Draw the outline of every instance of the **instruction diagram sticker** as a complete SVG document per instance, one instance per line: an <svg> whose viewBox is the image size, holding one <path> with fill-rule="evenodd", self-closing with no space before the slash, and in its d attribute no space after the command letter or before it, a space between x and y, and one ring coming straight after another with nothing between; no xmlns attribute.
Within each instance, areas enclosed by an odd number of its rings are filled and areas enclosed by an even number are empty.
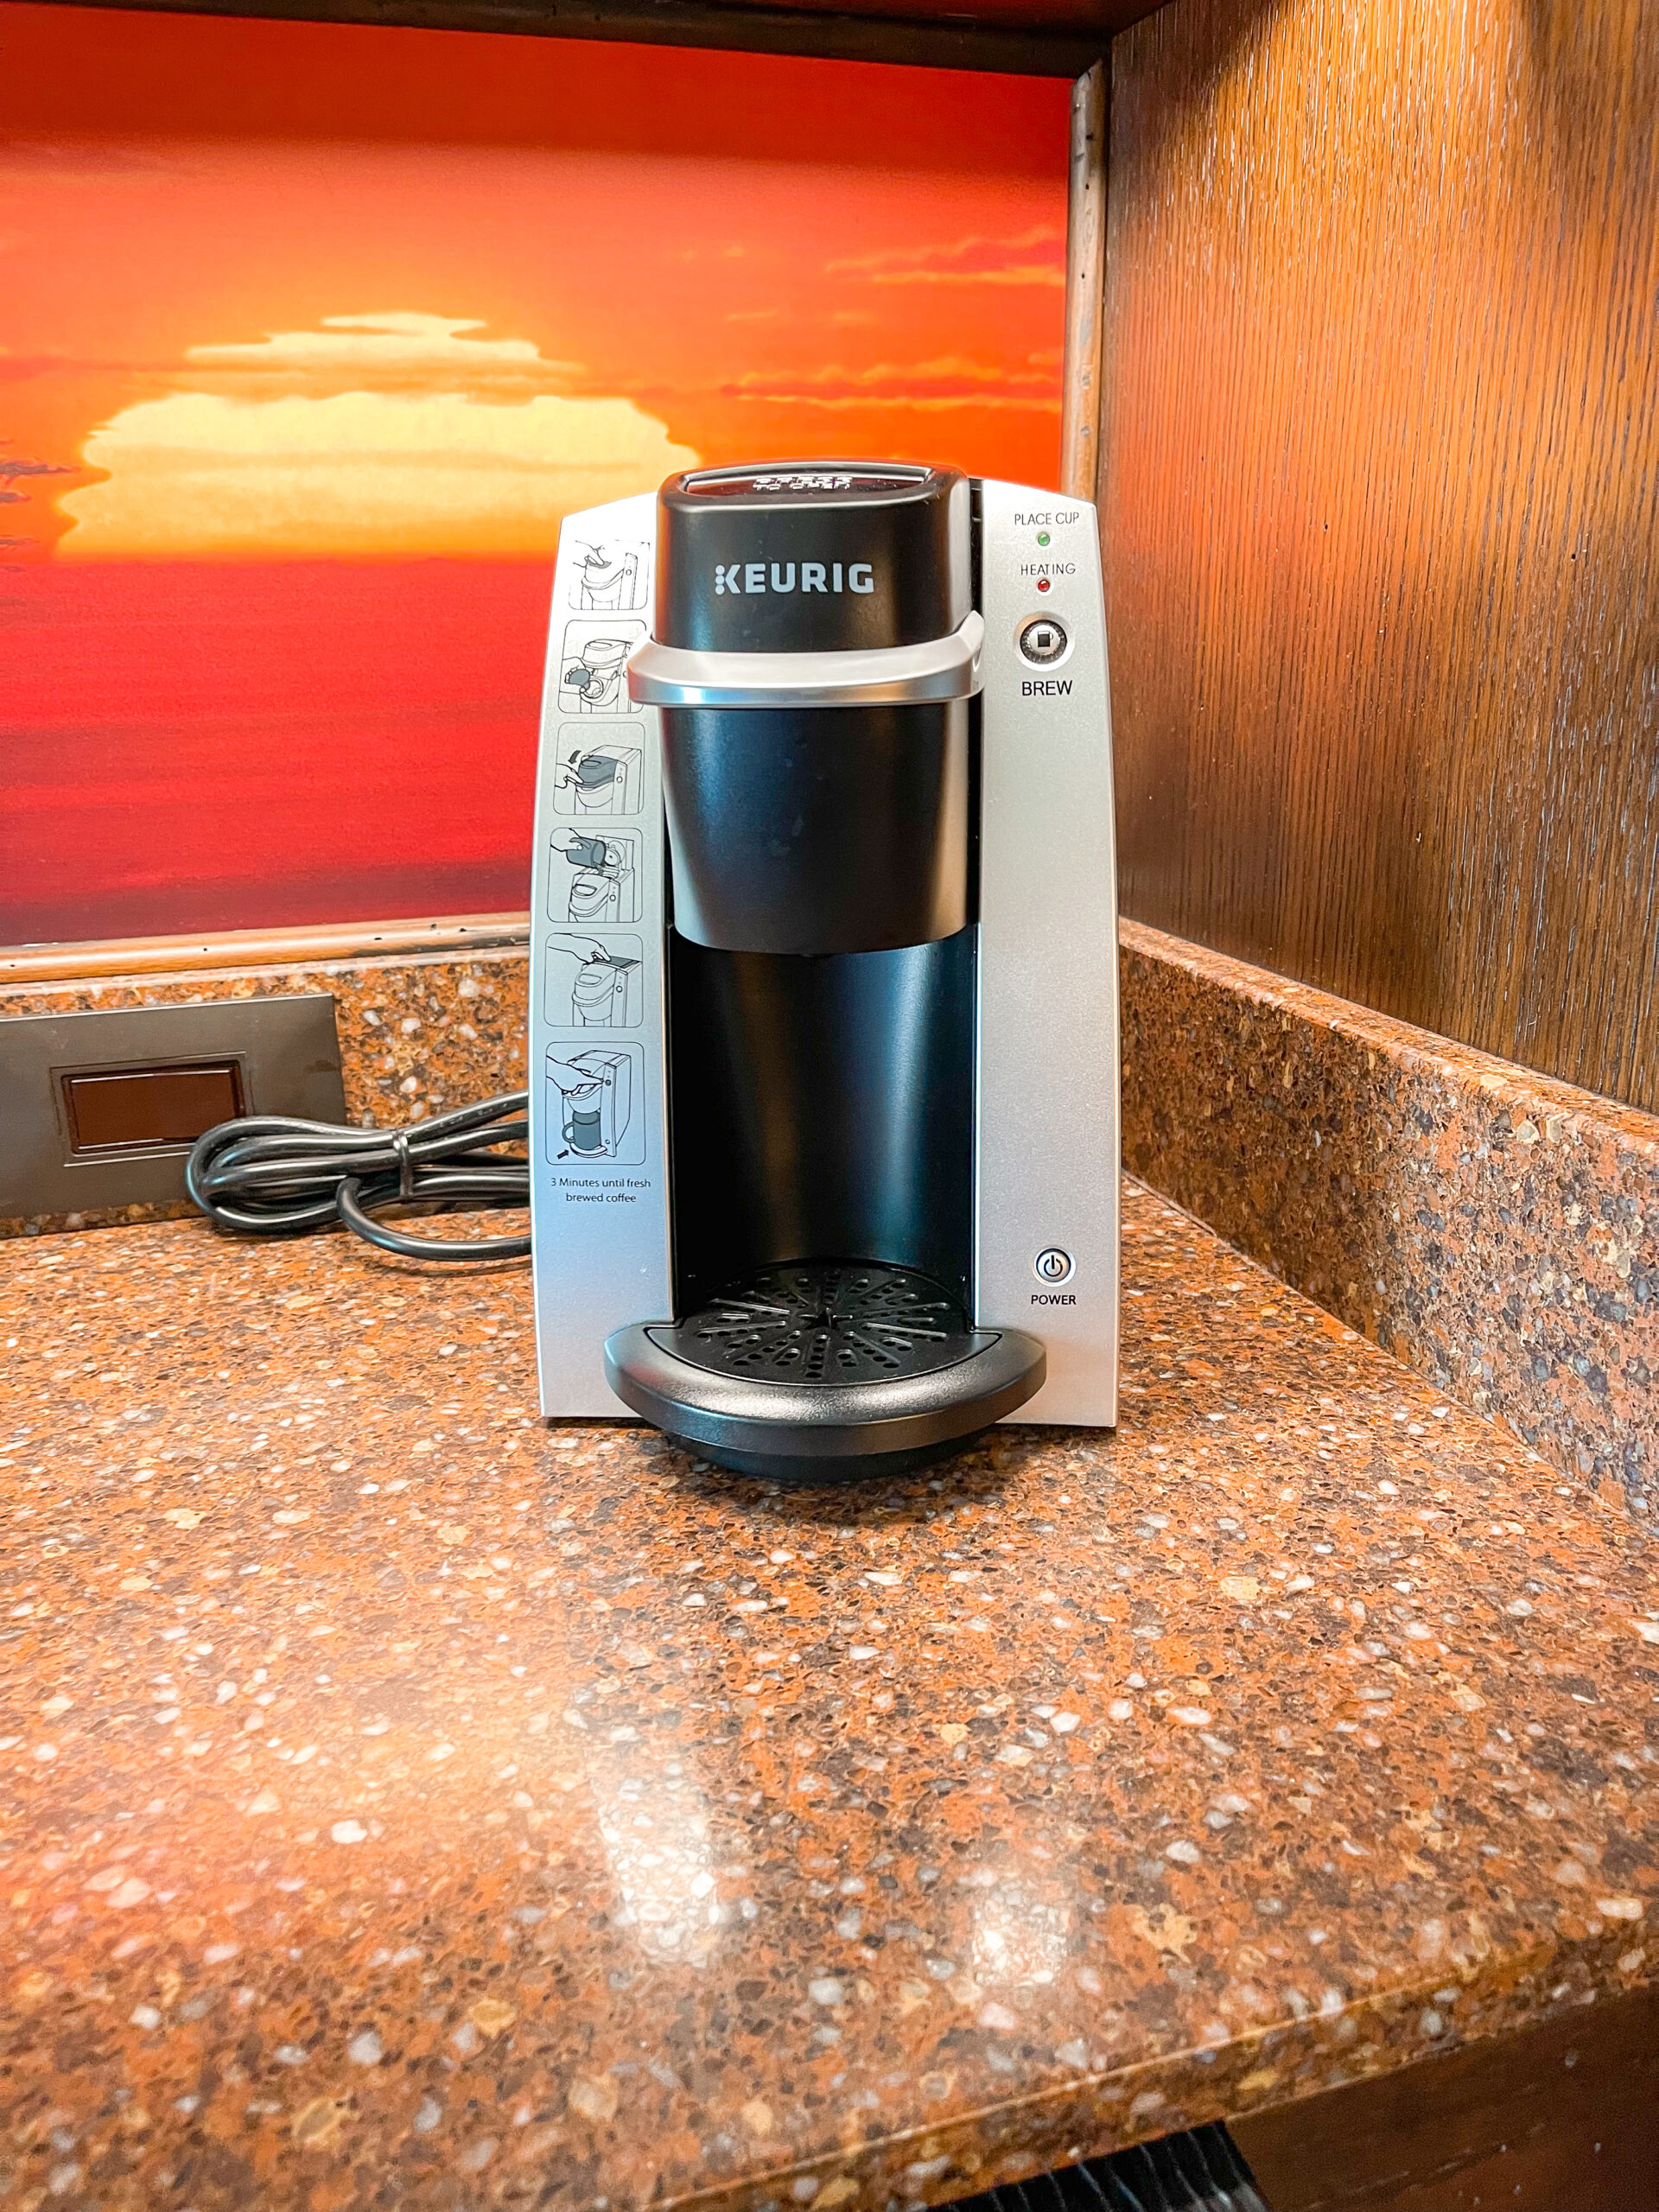
<svg viewBox="0 0 1659 2212"><path fill-rule="evenodd" d="M639 936L621 935L602 939L573 934L551 936L547 942L544 970L543 1016L550 1026L613 1029L639 1027L643 1015L644 948Z"/></svg>
<svg viewBox="0 0 1659 2212"><path fill-rule="evenodd" d="M643 1054L639 1046L631 1043L588 1046L556 1042L548 1049L544 1066L550 1110L546 1117L548 1156L553 1163L642 1165L645 1160L645 1107Z"/></svg>
<svg viewBox="0 0 1659 2212"><path fill-rule="evenodd" d="M646 606L650 583L649 550L644 543L577 543L571 567L572 581L569 603L579 612L639 612Z"/></svg>
<svg viewBox="0 0 1659 2212"><path fill-rule="evenodd" d="M563 724L558 732L553 798L556 814L580 819L590 817L617 817L639 815L642 805L645 733L639 723L596 731L593 726Z"/></svg>
<svg viewBox="0 0 1659 2212"><path fill-rule="evenodd" d="M639 922L642 911L641 868L642 841L639 830L561 824L552 834L547 918L552 921L586 925Z"/></svg>
<svg viewBox="0 0 1659 2212"><path fill-rule="evenodd" d="M588 715L623 714L631 710L626 689L626 660L645 633L645 625L638 621L608 621L601 618L585 618L567 621L562 643L559 670L558 705L561 713Z"/></svg>

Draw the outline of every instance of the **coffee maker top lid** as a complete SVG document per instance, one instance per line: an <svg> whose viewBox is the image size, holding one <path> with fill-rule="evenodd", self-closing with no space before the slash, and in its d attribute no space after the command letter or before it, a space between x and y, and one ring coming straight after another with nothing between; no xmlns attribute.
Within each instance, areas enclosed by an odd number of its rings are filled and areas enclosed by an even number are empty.
<svg viewBox="0 0 1659 2212"><path fill-rule="evenodd" d="M663 486L665 497L671 490L690 499L739 499L749 505L804 499L820 502L849 496L860 504L875 499L913 495L932 480L942 480L949 474L914 464L817 461L752 465L689 472Z"/></svg>
<svg viewBox="0 0 1659 2212"><path fill-rule="evenodd" d="M970 493L969 480L957 470L899 462L823 459L766 462L691 471L668 478L659 492L656 638L664 645L706 652L802 652L907 645L949 637L972 609Z"/></svg>

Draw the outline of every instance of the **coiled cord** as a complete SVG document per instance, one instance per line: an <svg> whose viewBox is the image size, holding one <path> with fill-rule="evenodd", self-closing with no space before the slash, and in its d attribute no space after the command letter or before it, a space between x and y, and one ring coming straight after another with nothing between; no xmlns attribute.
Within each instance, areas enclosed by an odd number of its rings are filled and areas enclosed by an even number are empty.
<svg viewBox="0 0 1659 2212"><path fill-rule="evenodd" d="M221 1232L252 1236L296 1236L339 1223L380 1249L407 1257L455 1262L488 1262L529 1255L528 1235L452 1241L412 1236L372 1217L378 1208L414 1205L442 1211L527 1205L530 1179L528 1154L500 1156L493 1147L528 1141L527 1091L496 1096L404 1129L356 1128L280 1116L254 1116L220 1123L197 1139L186 1165L186 1188L192 1199Z"/></svg>

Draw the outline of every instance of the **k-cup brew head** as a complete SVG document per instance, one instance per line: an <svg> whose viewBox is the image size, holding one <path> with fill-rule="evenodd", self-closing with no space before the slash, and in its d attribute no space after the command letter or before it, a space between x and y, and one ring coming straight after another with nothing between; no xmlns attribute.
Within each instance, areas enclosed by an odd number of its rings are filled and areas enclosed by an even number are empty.
<svg viewBox="0 0 1659 2212"><path fill-rule="evenodd" d="M659 493L656 635L664 643L708 652L811 652L906 645L944 636L958 627L972 606L969 484L959 472L914 465L825 461L695 471L669 478Z"/></svg>
<svg viewBox="0 0 1659 2212"><path fill-rule="evenodd" d="M669 479L659 495L656 639L681 678L663 709L664 793L672 861L675 927L695 942L731 950L840 954L929 942L957 933L968 921L969 690L978 682L963 627L978 626L972 607L970 484L960 473L906 464L813 461L693 472ZM943 689L913 671L950 659L961 680ZM820 658L857 654L857 664Z"/></svg>

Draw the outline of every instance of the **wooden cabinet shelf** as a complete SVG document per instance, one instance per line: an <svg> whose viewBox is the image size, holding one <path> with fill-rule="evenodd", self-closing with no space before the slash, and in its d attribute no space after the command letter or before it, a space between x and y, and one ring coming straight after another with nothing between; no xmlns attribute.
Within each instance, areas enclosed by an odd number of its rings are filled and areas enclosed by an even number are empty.
<svg viewBox="0 0 1659 2212"><path fill-rule="evenodd" d="M832 9L812 0L92 0L93 4L197 13L648 42L1069 76L1080 75L1103 52L1112 35L1153 11L1155 0L972 0L966 6L938 0L859 0Z"/></svg>

